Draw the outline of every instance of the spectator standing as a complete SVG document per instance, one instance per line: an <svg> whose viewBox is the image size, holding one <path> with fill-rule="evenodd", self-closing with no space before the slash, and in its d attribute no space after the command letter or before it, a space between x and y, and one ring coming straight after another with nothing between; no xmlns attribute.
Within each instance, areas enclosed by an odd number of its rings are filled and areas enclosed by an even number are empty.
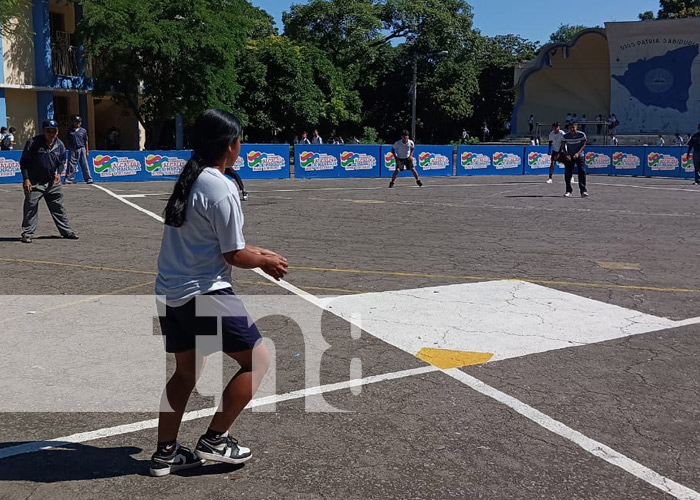
<svg viewBox="0 0 700 500"><path fill-rule="evenodd" d="M77 171L77 164L80 164L84 181L88 184L92 184L93 181L88 164L87 159L89 155L89 148L87 131L81 126L82 120L80 116L75 116L73 120L73 126L68 135L68 145L69 155L68 166L65 178L65 184L73 184L75 181L75 175Z"/></svg>
<svg viewBox="0 0 700 500"><path fill-rule="evenodd" d="M696 133L692 135L688 142L688 148L687 155L693 154L694 175L695 177L694 181L694 185L700 185L700 124L698 124L698 128Z"/></svg>
<svg viewBox="0 0 700 500"><path fill-rule="evenodd" d="M683 138L680 133L676 133L673 142L673 144L677 146L682 146L686 143L685 142Z"/></svg>
<svg viewBox="0 0 700 500"><path fill-rule="evenodd" d="M484 121L482 127L482 129L483 141L486 142L490 136L490 131L486 122L487 121Z"/></svg>
<svg viewBox="0 0 700 500"><path fill-rule="evenodd" d="M16 130L14 127L9 127L9 132L5 126L0 129L0 150L13 150L15 143L15 138L14 134Z"/></svg>
<svg viewBox="0 0 700 500"><path fill-rule="evenodd" d="M312 144L317 145L322 145L323 141L320 135L319 134L317 129L314 129L313 133L312 134Z"/></svg>
<svg viewBox="0 0 700 500"><path fill-rule="evenodd" d="M604 120L602 114L600 114L596 117L597 127L597 135L601 135L602 131L603 124Z"/></svg>
<svg viewBox="0 0 700 500"><path fill-rule="evenodd" d="M610 140L610 145L614 146L618 146L619 145L619 141L615 135L613 134L612 133Z"/></svg>
<svg viewBox="0 0 700 500"><path fill-rule="evenodd" d="M311 142L308 138L307 133L308 132L304 131L301 136L301 141L300 139L299 144L304 145L310 145L311 143Z"/></svg>
<svg viewBox="0 0 700 500"><path fill-rule="evenodd" d="M419 178L418 174L415 169L415 161L413 154L415 150L415 143L410 138L410 134L406 129L402 133L402 138L395 143L392 148L396 163L395 171L389 184L389 188L393 188L396 179L400 171L408 169L412 172L418 186L422 187L422 182Z"/></svg>
<svg viewBox="0 0 700 500"><path fill-rule="evenodd" d="M534 130L535 124L535 119L533 114L531 114L528 121L529 125L529 132L532 136Z"/></svg>
<svg viewBox="0 0 700 500"><path fill-rule="evenodd" d="M108 145L108 149L117 150L121 149L120 138L120 133L117 127L113 126L109 131L107 141Z"/></svg>
<svg viewBox="0 0 700 500"><path fill-rule="evenodd" d="M613 136L616 132L616 128L620 123L615 114L611 113L608 120L609 131Z"/></svg>
<svg viewBox="0 0 700 500"><path fill-rule="evenodd" d="M587 119L586 114L583 114L580 120L580 127L581 131L585 133L586 131L586 125Z"/></svg>
<svg viewBox="0 0 700 500"><path fill-rule="evenodd" d="M567 113L565 120L565 125L568 129L569 124L572 122L572 115L569 111L569 113Z"/></svg>
<svg viewBox="0 0 700 500"><path fill-rule="evenodd" d="M466 129L467 128L463 128L461 135L461 143L463 144L467 144L470 138L470 137Z"/></svg>
<svg viewBox="0 0 700 500"><path fill-rule="evenodd" d="M665 140L664 140L662 135L660 133L656 141L656 146L665 146Z"/></svg>
<svg viewBox="0 0 700 500"><path fill-rule="evenodd" d="M587 197L585 164L583 152L586 145L587 139L585 134L577 130L577 124L572 122L569 127L569 132L563 136L561 150L565 167L565 176L566 190L565 197L571 197L573 190L571 183L574 166L578 168L578 181L581 197Z"/></svg>
<svg viewBox="0 0 700 500"><path fill-rule="evenodd" d="M72 239L79 239L71 227L63 203L63 189L60 181L60 177L65 167L66 159L65 155L66 151L64 144L58 137L58 123L50 118L42 123L42 134L27 141L20 160L21 173L23 180L24 201L21 242L26 243L31 243L38 223L38 207L40 200L44 199L55 224L63 238Z"/></svg>

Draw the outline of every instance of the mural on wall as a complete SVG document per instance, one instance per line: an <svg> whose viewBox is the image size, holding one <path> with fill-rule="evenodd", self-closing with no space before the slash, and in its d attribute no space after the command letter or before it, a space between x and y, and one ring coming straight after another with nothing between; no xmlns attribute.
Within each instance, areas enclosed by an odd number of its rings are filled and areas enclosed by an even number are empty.
<svg viewBox="0 0 700 500"><path fill-rule="evenodd" d="M610 54L611 76L611 112L615 113L620 123L617 132L623 134L656 133L672 134L679 132L683 134L696 130L700 108L700 18L621 23L605 23Z"/></svg>

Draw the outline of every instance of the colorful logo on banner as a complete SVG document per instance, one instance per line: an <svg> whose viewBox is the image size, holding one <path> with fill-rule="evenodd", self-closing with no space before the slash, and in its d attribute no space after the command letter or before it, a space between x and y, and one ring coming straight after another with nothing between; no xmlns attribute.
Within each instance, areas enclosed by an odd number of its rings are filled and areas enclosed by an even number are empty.
<svg viewBox="0 0 700 500"><path fill-rule="evenodd" d="M127 157L119 157L107 155L98 155L93 158L93 165L94 171L102 177L135 175L137 173L142 170L141 162L135 159Z"/></svg>
<svg viewBox="0 0 700 500"><path fill-rule="evenodd" d="M21 172L20 164L16 161L11 159L5 158L0 158L0 177L13 177Z"/></svg>
<svg viewBox="0 0 700 500"><path fill-rule="evenodd" d="M615 168L619 170L624 169L635 169L639 167L641 163L641 159L635 155L621 152L613 152L613 164Z"/></svg>
<svg viewBox="0 0 700 500"><path fill-rule="evenodd" d="M446 169L449 165L450 161L448 157L444 155L436 153L426 152L422 152L419 156L419 166L424 170L441 170Z"/></svg>
<svg viewBox="0 0 700 500"><path fill-rule="evenodd" d="M347 171L360 170L372 170L376 165L376 157L362 153L349 152L342 152L340 156L342 168Z"/></svg>
<svg viewBox="0 0 700 500"><path fill-rule="evenodd" d="M258 151L250 151L247 155L248 167L252 169L254 172L271 171L278 171L284 169L286 165L285 158L279 155L271 153L265 153Z"/></svg>
<svg viewBox="0 0 700 500"><path fill-rule="evenodd" d="M245 165L245 161L243 157L239 155L234 164L232 167L234 171L240 171Z"/></svg>
<svg viewBox="0 0 700 500"><path fill-rule="evenodd" d="M683 153L681 160L682 168L687 172L694 172L693 153L689 153L691 154Z"/></svg>
<svg viewBox="0 0 700 500"><path fill-rule="evenodd" d="M648 155L648 165L651 170L656 171L675 171L679 165L679 161L677 157L670 155L662 153L654 152L649 152Z"/></svg>
<svg viewBox="0 0 700 500"><path fill-rule="evenodd" d="M387 168L395 168L396 166L396 159L394 154L390 152L385 154L385 164Z"/></svg>
<svg viewBox="0 0 700 500"><path fill-rule="evenodd" d="M307 152L302 152L300 155L300 166L305 170L315 171L332 170L338 165L338 161L334 156L323 153Z"/></svg>
<svg viewBox="0 0 700 500"><path fill-rule="evenodd" d="M542 169L546 168L548 169L551 163L551 155L535 152L530 152L528 155L528 165L533 169Z"/></svg>
<svg viewBox="0 0 700 500"><path fill-rule="evenodd" d="M145 157L145 167L147 172L154 176L179 176L187 161L180 158L150 154Z"/></svg>
<svg viewBox="0 0 700 500"><path fill-rule="evenodd" d="M460 163L463 168L468 170L485 169L489 167L491 163L489 156L477 153L466 151L461 154Z"/></svg>
<svg viewBox="0 0 700 500"><path fill-rule="evenodd" d="M515 154L499 152L495 152L493 155L493 164L496 169L503 169L516 168L521 165L521 157Z"/></svg>
<svg viewBox="0 0 700 500"><path fill-rule="evenodd" d="M606 155L601 153L591 152L586 152L585 157L585 164L589 167L593 169L598 168L605 168L609 166L611 162L610 157Z"/></svg>

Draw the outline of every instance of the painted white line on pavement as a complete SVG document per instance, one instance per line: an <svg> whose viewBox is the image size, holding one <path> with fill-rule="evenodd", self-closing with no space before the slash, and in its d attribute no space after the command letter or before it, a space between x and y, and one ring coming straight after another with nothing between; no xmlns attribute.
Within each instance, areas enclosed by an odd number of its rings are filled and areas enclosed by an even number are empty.
<svg viewBox="0 0 700 500"><path fill-rule="evenodd" d="M156 428L158 424L158 419L149 419L143 421L74 434L45 441L35 442L0 449L0 460L20 455L72 445L148 429ZM249 409L331 392L414 376L440 371L431 365L423 367L356 379L304 389L283 394L269 396L252 400L245 408ZM182 421L189 421L211 416L215 414L217 406L185 413Z"/></svg>
<svg viewBox="0 0 700 500"><path fill-rule="evenodd" d="M606 183L596 182L592 184L599 185L617 187L623 187L639 189L659 190L676 191L692 192L696 193L700 193L700 189L694 188L669 187L653 186L634 185L614 183Z"/></svg>
<svg viewBox="0 0 700 500"><path fill-rule="evenodd" d="M164 219L160 216L150 211L143 208L138 205L127 200L123 195L119 195L100 185L96 184L91 184L96 188L101 190L120 201L151 217L160 222L163 223Z"/></svg>
<svg viewBox="0 0 700 500"><path fill-rule="evenodd" d="M677 321L675 322L678 327L685 326L693 325L696 324L700 324L700 317L695 317L697 318L690 318L683 320Z"/></svg>
<svg viewBox="0 0 700 500"><path fill-rule="evenodd" d="M603 444L588 437L513 397L506 394L490 386L458 369L443 370L448 375L461 382L478 392L491 398L505 405L544 428L574 443L593 455L615 466L620 468L666 493L679 499L690 500L700 500L700 493L688 488L665 477Z"/></svg>
<svg viewBox="0 0 700 500"><path fill-rule="evenodd" d="M590 453L632 474L653 486L677 498L685 500L700 500L700 493L679 484L628 458L603 444L591 439L555 420L541 412L457 369L442 371L455 379L464 383L473 389L515 410L522 415L548 430L575 443ZM256 272L302 298L330 312L335 313L332 309L327 308L328 301L321 299L301 290L287 282L274 280L256 268ZM142 212L147 214L162 222L162 218L124 199L104 188L97 186L118 199ZM408 376L414 375L422 369L424 373L435 370L432 366L421 369L409 370L400 373L412 372ZM4 450L0 449L0 458L4 458L2 454ZM304 392L311 389L307 389L298 392ZM355 324L351 319L350 323ZM37 445L41 443L31 443Z"/></svg>

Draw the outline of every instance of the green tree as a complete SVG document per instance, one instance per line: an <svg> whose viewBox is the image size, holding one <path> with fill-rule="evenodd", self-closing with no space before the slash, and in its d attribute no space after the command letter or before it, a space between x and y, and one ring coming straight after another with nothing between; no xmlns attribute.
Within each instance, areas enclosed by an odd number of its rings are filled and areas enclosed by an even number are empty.
<svg viewBox="0 0 700 500"><path fill-rule="evenodd" d="M24 38L30 40L32 33L29 27L27 14L31 7L31 2L24 0L2 0L0 3L0 36L12 39L17 39Z"/></svg>
<svg viewBox="0 0 700 500"><path fill-rule="evenodd" d="M638 16L639 20L646 21L650 20L654 20L654 12L652 11L646 11L644 12L639 14Z"/></svg>
<svg viewBox="0 0 700 500"><path fill-rule="evenodd" d="M208 107L220 107L237 111L236 100L238 89L234 67L235 59L254 32L263 31L266 24L272 26L268 15L253 7L245 0L93 0L83 0L84 17L79 26L79 31L84 41L88 57L97 62L95 94L107 94L131 108L149 133L147 142L154 147L159 140L164 123L179 112L189 119Z"/></svg>
<svg viewBox="0 0 700 500"><path fill-rule="evenodd" d="M242 54L237 63L238 82L242 89L241 109L247 123L249 139L257 140L279 139L280 134L287 140L307 127L322 126L328 127L344 123L359 123L360 97L345 86L341 71L318 49L308 44L298 44L285 37L272 35L266 38L251 42Z"/></svg>
<svg viewBox="0 0 700 500"><path fill-rule="evenodd" d="M587 29L589 27L581 25L577 25L561 24L559 28L555 32L550 35L549 43L570 43L580 31Z"/></svg>
<svg viewBox="0 0 700 500"><path fill-rule="evenodd" d="M481 37L475 54L478 65L478 79L479 93L474 105L474 112L469 123L472 135L480 136L479 131L483 122L487 123L492 134L495 138L499 138L507 133L506 124L510 122L514 99L513 76L515 66L535 58L540 43L529 41L517 35L508 34L491 37Z"/></svg>
<svg viewBox="0 0 700 500"><path fill-rule="evenodd" d="M669 19L695 17L700 17L700 0L660 0L660 9L657 15L657 19Z"/></svg>

